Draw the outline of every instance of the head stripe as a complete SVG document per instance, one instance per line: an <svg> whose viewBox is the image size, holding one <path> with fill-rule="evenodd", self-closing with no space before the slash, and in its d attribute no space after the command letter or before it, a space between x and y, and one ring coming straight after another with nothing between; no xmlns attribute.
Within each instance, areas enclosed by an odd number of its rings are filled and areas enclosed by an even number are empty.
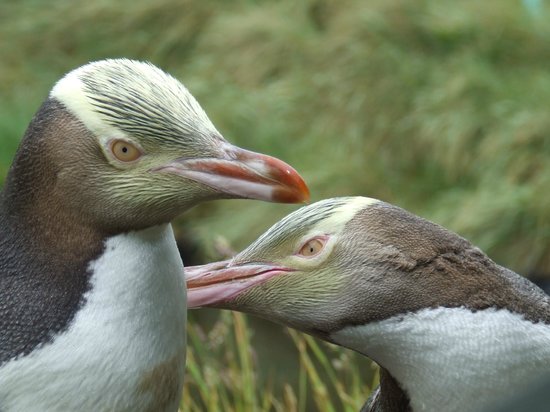
<svg viewBox="0 0 550 412"><path fill-rule="evenodd" d="M181 146L186 140L181 137L188 135L209 139L218 133L197 101L179 81L151 64L124 59L113 59L90 63L69 73L54 86L50 96L59 100L94 133L99 136L106 134L113 135L124 135L178 142Z"/></svg>
<svg viewBox="0 0 550 412"><path fill-rule="evenodd" d="M242 254L249 255L265 247L266 243L274 242L277 244L283 243L288 238L305 231L310 232L321 231L325 228L329 227L338 233L343 229L345 225L358 211L371 204L379 202L379 200L365 197L337 197L323 200L301 208L288 215L275 224L248 247Z"/></svg>

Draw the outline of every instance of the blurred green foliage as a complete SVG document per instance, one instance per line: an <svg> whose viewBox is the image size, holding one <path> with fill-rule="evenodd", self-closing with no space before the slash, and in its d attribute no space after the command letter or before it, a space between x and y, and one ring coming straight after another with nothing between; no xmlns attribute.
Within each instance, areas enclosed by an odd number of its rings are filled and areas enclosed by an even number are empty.
<svg viewBox="0 0 550 412"><path fill-rule="evenodd" d="M28 121L55 81L65 72L90 60L120 56L150 60L180 78L196 95L222 133L232 142L284 158L302 172L311 186L313 199L353 194L377 197L400 205L451 228L472 240L499 262L521 272L550 272L550 157L550 30L548 5L533 17L517 0L474 1L428 0L413 2L392 0L231 1L122 0L115 2L100 0L92 2L24 0L0 3L0 116L1 138L0 177L5 175L11 157ZM195 212L191 220L208 244L216 234L223 234L239 249L276 220L293 207L232 201L215 203Z"/></svg>
<svg viewBox="0 0 550 412"><path fill-rule="evenodd" d="M378 383L378 377L373 364L353 352L339 350L334 346L330 347L310 337L289 329L288 332L299 353L285 354L295 363L291 365L299 375L298 381L294 386L286 382L281 383L274 382L269 376L266 383L259 379L258 369L262 368L269 359L257 357L254 348L258 342L254 342L251 330L244 314L224 311L207 333L195 322L190 322L188 330L189 342L187 357L187 374L184 387L182 410L188 412L218 411L231 412L304 412L308 410L323 412L357 412L364 403L367 395Z"/></svg>
<svg viewBox="0 0 550 412"><path fill-rule="evenodd" d="M550 6L546 2L537 10L528 12L520 0L418 0L305 0L301 1L221 0L96 0L92 2L64 0L0 1L0 182L4 178L19 140L31 117L57 79L71 69L92 60L118 56L148 60L176 76L191 90L227 139L242 146L277 156L292 164L309 182L313 200L342 195L366 195L395 203L462 234L488 253L495 261L522 273L550 273ZM238 250L295 207L246 201L225 201L203 205L185 216L186 227L207 247L203 258L215 258L214 239L221 234Z"/></svg>

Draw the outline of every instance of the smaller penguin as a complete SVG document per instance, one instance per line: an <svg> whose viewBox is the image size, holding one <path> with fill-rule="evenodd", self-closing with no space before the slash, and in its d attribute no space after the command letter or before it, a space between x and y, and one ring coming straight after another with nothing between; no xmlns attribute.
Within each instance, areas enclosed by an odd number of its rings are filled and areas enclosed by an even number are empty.
<svg viewBox="0 0 550 412"><path fill-rule="evenodd" d="M186 269L189 308L209 306L246 312L289 326L368 356L381 366L381 383L362 410L387 412L414 411L448 412L484 410L505 397L513 390L520 391L550 369L550 297L526 279L494 262L468 241L442 227L382 201L361 197L345 197L325 200L302 208L284 218L231 260Z"/></svg>

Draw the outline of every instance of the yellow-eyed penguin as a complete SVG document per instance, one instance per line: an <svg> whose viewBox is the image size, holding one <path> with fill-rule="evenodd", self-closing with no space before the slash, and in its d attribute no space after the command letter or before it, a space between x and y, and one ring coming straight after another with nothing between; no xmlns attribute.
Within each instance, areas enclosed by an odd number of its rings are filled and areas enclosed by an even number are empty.
<svg viewBox="0 0 550 412"><path fill-rule="evenodd" d="M228 143L215 128L194 98L182 84L151 64L123 59L94 62L70 72L57 83L31 122L14 159L0 198L0 412L65 411L178 411L184 369L186 309L183 269L169 221L201 201L223 198L247 198L281 202L303 202L309 195L303 180L290 166L275 158L243 150Z"/></svg>
<svg viewBox="0 0 550 412"><path fill-rule="evenodd" d="M364 411L427 411L436 412L479 411L521 389L550 369L550 297L526 279L492 261L481 251L466 240L444 228L384 202L362 197L346 197L325 200L302 208L284 218L231 260L190 268L187 277L189 308L207 306L248 312L300 330L370 357L381 366L381 385L364 407Z"/></svg>

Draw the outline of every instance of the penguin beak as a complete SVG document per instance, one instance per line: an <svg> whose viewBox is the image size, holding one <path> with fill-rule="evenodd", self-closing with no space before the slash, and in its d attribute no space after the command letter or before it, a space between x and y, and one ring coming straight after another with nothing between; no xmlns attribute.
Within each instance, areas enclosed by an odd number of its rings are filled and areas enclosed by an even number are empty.
<svg viewBox="0 0 550 412"><path fill-rule="evenodd" d="M231 197L255 199L283 203L302 203L309 200L309 190L303 179L291 166L276 158L269 156L245 150L227 143L223 143L219 156L207 158L186 158L177 160L154 170L172 173L203 184Z"/></svg>
<svg viewBox="0 0 550 412"><path fill-rule="evenodd" d="M187 305L189 309L207 306L214 306L229 301L251 287L260 284L275 276L291 272L293 269L270 264L256 263L249 263L234 265L229 260L197 266L185 267L185 278L187 286Z"/></svg>

